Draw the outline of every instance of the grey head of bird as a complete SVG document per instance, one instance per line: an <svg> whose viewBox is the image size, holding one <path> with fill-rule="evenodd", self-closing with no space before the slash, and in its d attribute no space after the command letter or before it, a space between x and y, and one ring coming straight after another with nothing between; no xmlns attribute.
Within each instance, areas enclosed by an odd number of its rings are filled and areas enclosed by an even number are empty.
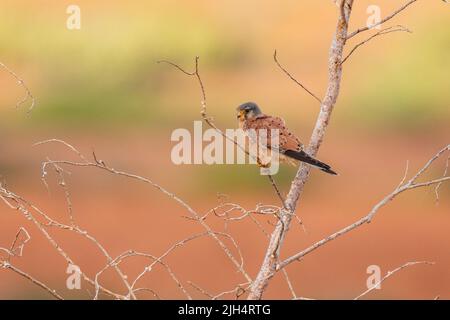
<svg viewBox="0 0 450 320"><path fill-rule="evenodd" d="M246 120L253 119L257 117L263 113L256 103L252 102L246 102L237 107L237 113L238 111L237 118L241 120L241 121Z"/></svg>

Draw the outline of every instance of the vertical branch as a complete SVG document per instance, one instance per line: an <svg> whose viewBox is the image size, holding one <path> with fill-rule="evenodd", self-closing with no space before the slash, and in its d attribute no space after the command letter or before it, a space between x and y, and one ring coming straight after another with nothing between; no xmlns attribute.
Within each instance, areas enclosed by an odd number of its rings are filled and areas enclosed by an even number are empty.
<svg viewBox="0 0 450 320"><path fill-rule="evenodd" d="M342 64L343 50L346 42L348 29L348 23L352 8L353 0L343 0L340 5L340 11L337 23L335 34L331 44L329 55L328 82L326 93L324 99L322 100L320 112L313 131L309 146L309 152L312 156L316 155L323 140L330 118L333 109L338 98L342 73ZM270 280L276 274L277 261L281 246L288 231L292 217L292 213L296 208L297 202L309 177L310 170L309 166L303 166L299 168L293 181L285 203L288 210L283 211L280 221L277 225L274 230L261 267L259 272L254 282L252 283L248 299L261 299L264 292Z"/></svg>

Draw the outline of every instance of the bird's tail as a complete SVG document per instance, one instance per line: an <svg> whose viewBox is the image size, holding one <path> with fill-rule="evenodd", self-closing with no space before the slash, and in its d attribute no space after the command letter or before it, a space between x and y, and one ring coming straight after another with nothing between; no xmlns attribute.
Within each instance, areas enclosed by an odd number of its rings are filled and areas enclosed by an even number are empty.
<svg viewBox="0 0 450 320"><path fill-rule="evenodd" d="M288 150L284 152L285 155L292 158L309 164L316 167L325 172L330 174L337 175L337 173L336 172L332 170L330 166L312 157L305 152L303 151L298 151Z"/></svg>

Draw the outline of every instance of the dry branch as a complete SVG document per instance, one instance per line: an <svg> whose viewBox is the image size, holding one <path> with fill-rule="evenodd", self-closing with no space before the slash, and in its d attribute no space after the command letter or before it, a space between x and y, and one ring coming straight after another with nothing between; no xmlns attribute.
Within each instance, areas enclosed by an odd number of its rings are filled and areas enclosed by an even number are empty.
<svg viewBox="0 0 450 320"><path fill-rule="evenodd" d="M5 261L0 261L0 269L4 268L10 270L24 278L28 280L34 284L40 287L57 299L60 300L64 300L54 289L50 289L47 285L25 272L18 268L14 266L10 263Z"/></svg>
<svg viewBox="0 0 450 320"><path fill-rule="evenodd" d="M378 22L370 26L369 26L362 27L352 32L347 36L347 40L362 32L366 31L383 24L384 23L390 20L396 16L398 14L407 8L415 2L418 0L410 0L399 8L397 9L389 15L384 18Z"/></svg>
<svg viewBox="0 0 450 320"><path fill-rule="evenodd" d="M365 291L356 297L354 300L357 300L379 287L379 285L387 279L396 273L408 267L419 264L424 264L433 265L434 263L435 262L421 261L417 261L413 262L408 262L397 268L391 271L388 271L387 274L370 288Z"/></svg>
<svg viewBox="0 0 450 320"><path fill-rule="evenodd" d="M399 186L374 206L368 214L350 225L334 233L286 259L277 267L278 270L283 268L295 261L299 261L301 258L329 242L357 228L366 223L370 223L380 209L386 205L400 194L406 191L421 187L424 187L437 184L446 181L450 181L450 176L440 178L423 182L416 182L431 165L434 161L450 150L450 145L449 145L442 149L434 156L409 180L406 183L404 177Z"/></svg>
<svg viewBox="0 0 450 320"><path fill-rule="evenodd" d="M314 93L307 88L299 81L288 71L284 68L278 60L277 56L277 52L275 49L274 53L273 58L278 67L293 81L302 88L310 95L319 102L319 105L322 102Z"/></svg>
<svg viewBox="0 0 450 320"><path fill-rule="evenodd" d="M329 122L330 116L338 97L342 72L342 66L341 64L343 51L347 36L348 23L351 11L353 0L341 2L335 35L331 45L329 57L329 79L326 93L324 99L322 100L320 112L309 144L308 153L313 156L316 155L324 137L326 128ZM280 220L272 234L262 265L258 274L250 289L248 299L261 299L264 292L270 280L277 271L277 263L281 247L290 225L292 217L292 213L295 212L296 205L305 184L308 179L310 170L309 166L301 166L298 171L293 181L286 200L286 206L289 210L283 212Z"/></svg>
<svg viewBox="0 0 450 320"><path fill-rule="evenodd" d="M191 76L195 76L201 90L201 116L203 121L204 121L212 128L226 139L232 142L239 148L245 152L248 156L254 157L247 150L236 141L232 138L226 135L224 131L217 127L212 117L208 116L207 111L206 93L205 89L199 70L199 58L198 55L195 59L195 67L193 72L189 72L177 64L167 60L160 60L156 63L165 63L170 65L174 67L186 75ZM276 183L271 175L268 175L269 180L281 202L287 213L287 208L286 203ZM295 295L295 294L286 272L284 272L289 287L291 292ZM282 70L284 70L282 66L278 63L275 51L274 58L275 60ZM277 215L278 221L284 226L284 222L280 219L280 215ZM246 279L251 283L251 278L245 274ZM304 86L297 82L300 86L310 93ZM257 157L255 162L260 163L259 159ZM291 213L289 214L292 216L295 214Z"/></svg>
<svg viewBox="0 0 450 320"><path fill-rule="evenodd" d="M6 258L0 258L0 269L6 269L11 271L28 280L32 283L40 287L46 291L54 297L59 300L64 300L55 290L50 288L45 284L34 277L15 266L10 261L12 257L21 257L23 253L24 246L31 240L31 236L25 228L21 227L16 234L12 244L10 248L8 249L0 247L0 251L6 252ZM25 239L20 239L21 235L24 235Z"/></svg>
<svg viewBox="0 0 450 320"><path fill-rule="evenodd" d="M237 269L246 279L247 281L251 281L250 277L243 267L243 262L238 262L224 242L217 237L217 232L214 232L206 222L201 219L201 217L193 208L180 198L158 184L147 178L126 172L117 170L105 164L105 162L98 160L94 152L94 161L88 161L84 155L80 162L64 160L52 160L43 162L42 167L42 175L45 177L48 165L62 165L76 167L88 167L100 169L115 175L129 178L143 182L150 185L178 203L186 209L190 214L192 218L199 222L200 225L207 231L209 236L214 239ZM54 142L61 143L61 140L53 139L45 141L36 144L40 144L48 142ZM64 145L71 146L67 143L63 142ZM81 154L79 151L76 152Z"/></svg>
<svg viewBox="0 0 450 320"><path fill-rule="evenodd" d="M24 216L27 220L31 221L57 251L66 261L69 265L76 265L70 257L57 241L52 237L47 228L54 227L74 232L86 238L98 247L108 261L112 259L110 255L98 241L86 231L81 229L77 226L70 226L59 222L51 218L36 206L23 198L7 189L3 186L0 186L0 198L12 209L16 210ZM118 299L124 299L124 296L116 293L103 287L101 287L102 292ZM117 267L115 269L125 285L129 288L129 285L123 272ZM95 285L94 281L81 271L81 274L86 281L92 285ZM42 219L44 219L44 222L40 221L34 214L34 213Z"/></svg>
<svg viewBox="0 0 450 320"><path fill-rule="evenodd" d="M22 78L20 77L12 70L7 66L4 63L0 62L0 67L4 69L8 73L12 76L23 89L25 92L25 96L20 100L16 103L16 108L18 108L30 99L31 102L27 112L30 113L34 107L35 105L35 99L33 95L28 87Z"/></svg>
<svg viewBox="0 0 450 320"><path fill-rule="evenodd" d="M330 241L370 221L378 210L399 194L407 190L437 184L436 191L441 183L449 179L446 175L446 169L442 178L419 183L415 180L424 172L420 172L405 184L406 175L395 191L377 204L368 215L354 223L280 263L279 256L283 242L290 226L292 217L296 217L295 212L296 206L308 179L310 170L309 166L301 166L297 172L286 199L281 195L280 190L271 176L269 178L272 185L283 206L276 214L278 222L270 237L270 241L261 267L256 278L250 285L248 299L260 299L264 292L271 278L280 270L284 270L285 266ZM376 37L386 34L399 31L409 32L409 30L402 26L387 27L354 46L347 56L343 57L343 53L346 41L352 37L369 29L369 27L361 28L348 35L348 24L353 4L353 0L344 0L340 2L336 29L329 53L328 84L324 100L320 99L308 89L280 64L275 50L274 60L279 68L293 81L314 98L321 103L320 112L313 131L307 151L312 157L316 155L324 138L325 132L330 120L331 114L338 98L342 73L342 64L360 47ZM206 113L206 96L204 86L199 73L197 56L195 63L195 71L188 72L176 64L168 61L163 61L175 67L186 75L196 76L202 91L201 112L203 120L227 138ZM410 1L376 24L370 27L374 27L388 21L412 4L416 0ZM244 211L240 217L229 219L227 210L224 214L226 223L232 219L240 219L250 215ZM295 292L286 274L287 282L295 299ZM208 212L202 219L206 217L211 212ZM440 151L447 151L447 147ZM240 208L234 207L231 211ZM427 164L423 170L428 169ZM217 215L215 209L211 210Z"/></svg>
<svg viewBox="0 0 450 320"><path fill-rule="evenodd" d="M352 49L345 57L342 61L342 64L360 47L367 43L371 40L379 36L390 33L397 32L404 32L411 33L411 31L407 28L403 26L399 25L395 26L392 26L381 30L376 33L368 38L355 45Z"/></svg>
<svg viewBox="0 0 450 320"><path fill-rule="evenodd" d="M437 159L450 152L450 144L443 148L422 167L413 177L408 180L408 163L402 179L396 188L373 207L369 213L355 222L281 261L280 252L294 216L301 223L295 212L297 205L310 174L310 166L301 166L292 182L288 195L284 198L273 177L269 175L270 182L281 202L281 206L259 205L253 210L247 210L236 204L230 203L222 203L202 215L176 195L149 179L138 175L115 169L96 157L95 151L91 161L69 143L58 139L51 139L34 144L60 143L78 156L78 161L47 159L42 165L42 179L47 186L46 179L49 167L57 173L58 183L63 189L66 200L70 224L66 224L55 220L36 206L0 184L0 198L8 207L17 211L32 222L69 265L75 263L48 231L52 228L57 228L75 233L87 239L96 246L105 258L107 263L95 274L93 280L81 271L83 278L95 288L94 299L98 299L101 292L117 299L137 299L136 294L140 292L148 292L159 300L159 296L153 289L136 286L144 276L152 271L155 265L161 265L187 299L192 299L191 295L172 269L164 260L169 254L193 240L204 237L210 237L216 242L234 266L247 281L215 295L190 281L186 282L197 291L211 299L217 299L229 294L234 294L237 300L247 292L249 299L261 299L272 277L280 271L284 276L293 299L308 299L297 295L287 273L286 267L333 240L365 224L370 223L380 209L405 191L435 185L436 200L440 199L438 192L441 184L450 180L448 174L449 156L442 177L424 181L418 181ZM128 250L114 258L110 254L95 238L76 224L74 217L70 193L65 179L66 167L94 168L105 171L111 174L137 180L155 188L186 209L191 214L188 218L199 223L206 230L177 242L159 256L132 250ZM403 26L389 27L381 30L354 46L344 58L343 54L346 41L356 35L388 21L418 0L411 0L376 24L360 28L349 34L348 29L353 0L342 0L339 7L336 29L329 51L328 82L324 98L320 99L308 89L279 63L276 50L273 57L278 67L294 82L320 103L320 110L307 150L310 155L315 156L321 146L330 118L338 97L342 75L342 64L360 47L376 37L396 31L411 32ZM237 243L230 234L213 230L206 221L211 214L224 221L226 231L228 222L250 218L268 239L269 243L262 263L254 282L244 267L244 258ZM6 253L6 259L0 259L0 268L8 269L37 285L58 299L63 299L60 295L46 285L10 263L10 257L21 257L24 245L31 239L28 232L21 227L10 249L0 247L0 252ZM189 72L173 62L163 60L158 62L169 64L186 75L195 77L201 90L201 117L207 124L247 153L245 149L216 126L212 117L207 114L206 92L199 70L199 58L195 57L195 71ZM151 260L131 283L120 266L132 257L141 257ZM110 268L114 269L128 291L120 294L100 284L100 276ZM26 97L17 103L17 107L31 98L30 112L36 101L24 81L1 62L0 66L16 79L26 92ZM276 217L276 225L271 234L267 233L255 217L256 214ZM379 284L397 272L416 264L432 264L424 261L417 261L407 263L387 273L378 283ZM372 291L375 286L358 295L355 299L359 299ZM225 242L224 238L232 244L232 251ZM19 240L21 234L25 235L25 239Z"/></svg>

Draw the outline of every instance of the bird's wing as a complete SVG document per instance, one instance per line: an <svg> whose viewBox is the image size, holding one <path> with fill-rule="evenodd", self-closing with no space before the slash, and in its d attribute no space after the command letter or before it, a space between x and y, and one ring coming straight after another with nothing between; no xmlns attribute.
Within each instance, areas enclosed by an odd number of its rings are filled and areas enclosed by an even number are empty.
<svg viewBox="0 0 450 320"><path fill-rule="evenodd" d="M303 149L303 146L299 139L287 128L283 119L278 117L265 116L252 120L247 123L247 129L254 129L258 135L258 131L262 129L267 129L267 147L274 149L271 145L271 134L272 130L279 129L279 145L278 149L282 152L289 150L299 151Z"/></svg>
<svg viewBox="0 0 450 320"><path fill-rule="evenodd" d="M260 133L257 132L262 129L267 130L267 148L278 152L288 159L291 158L311 165L317 167L321 170L330 174L336 175L336 172L332 170L330 166L310 156L303 150L303 146L299 139L287 128L283 119L278 117L273 117L265 115L247 122L243 130L254 129L259 138ZM271 145L271 131L278 128L279 132L279 147L277 148ZM252 141L254 144L256 141Z"/></svg>

